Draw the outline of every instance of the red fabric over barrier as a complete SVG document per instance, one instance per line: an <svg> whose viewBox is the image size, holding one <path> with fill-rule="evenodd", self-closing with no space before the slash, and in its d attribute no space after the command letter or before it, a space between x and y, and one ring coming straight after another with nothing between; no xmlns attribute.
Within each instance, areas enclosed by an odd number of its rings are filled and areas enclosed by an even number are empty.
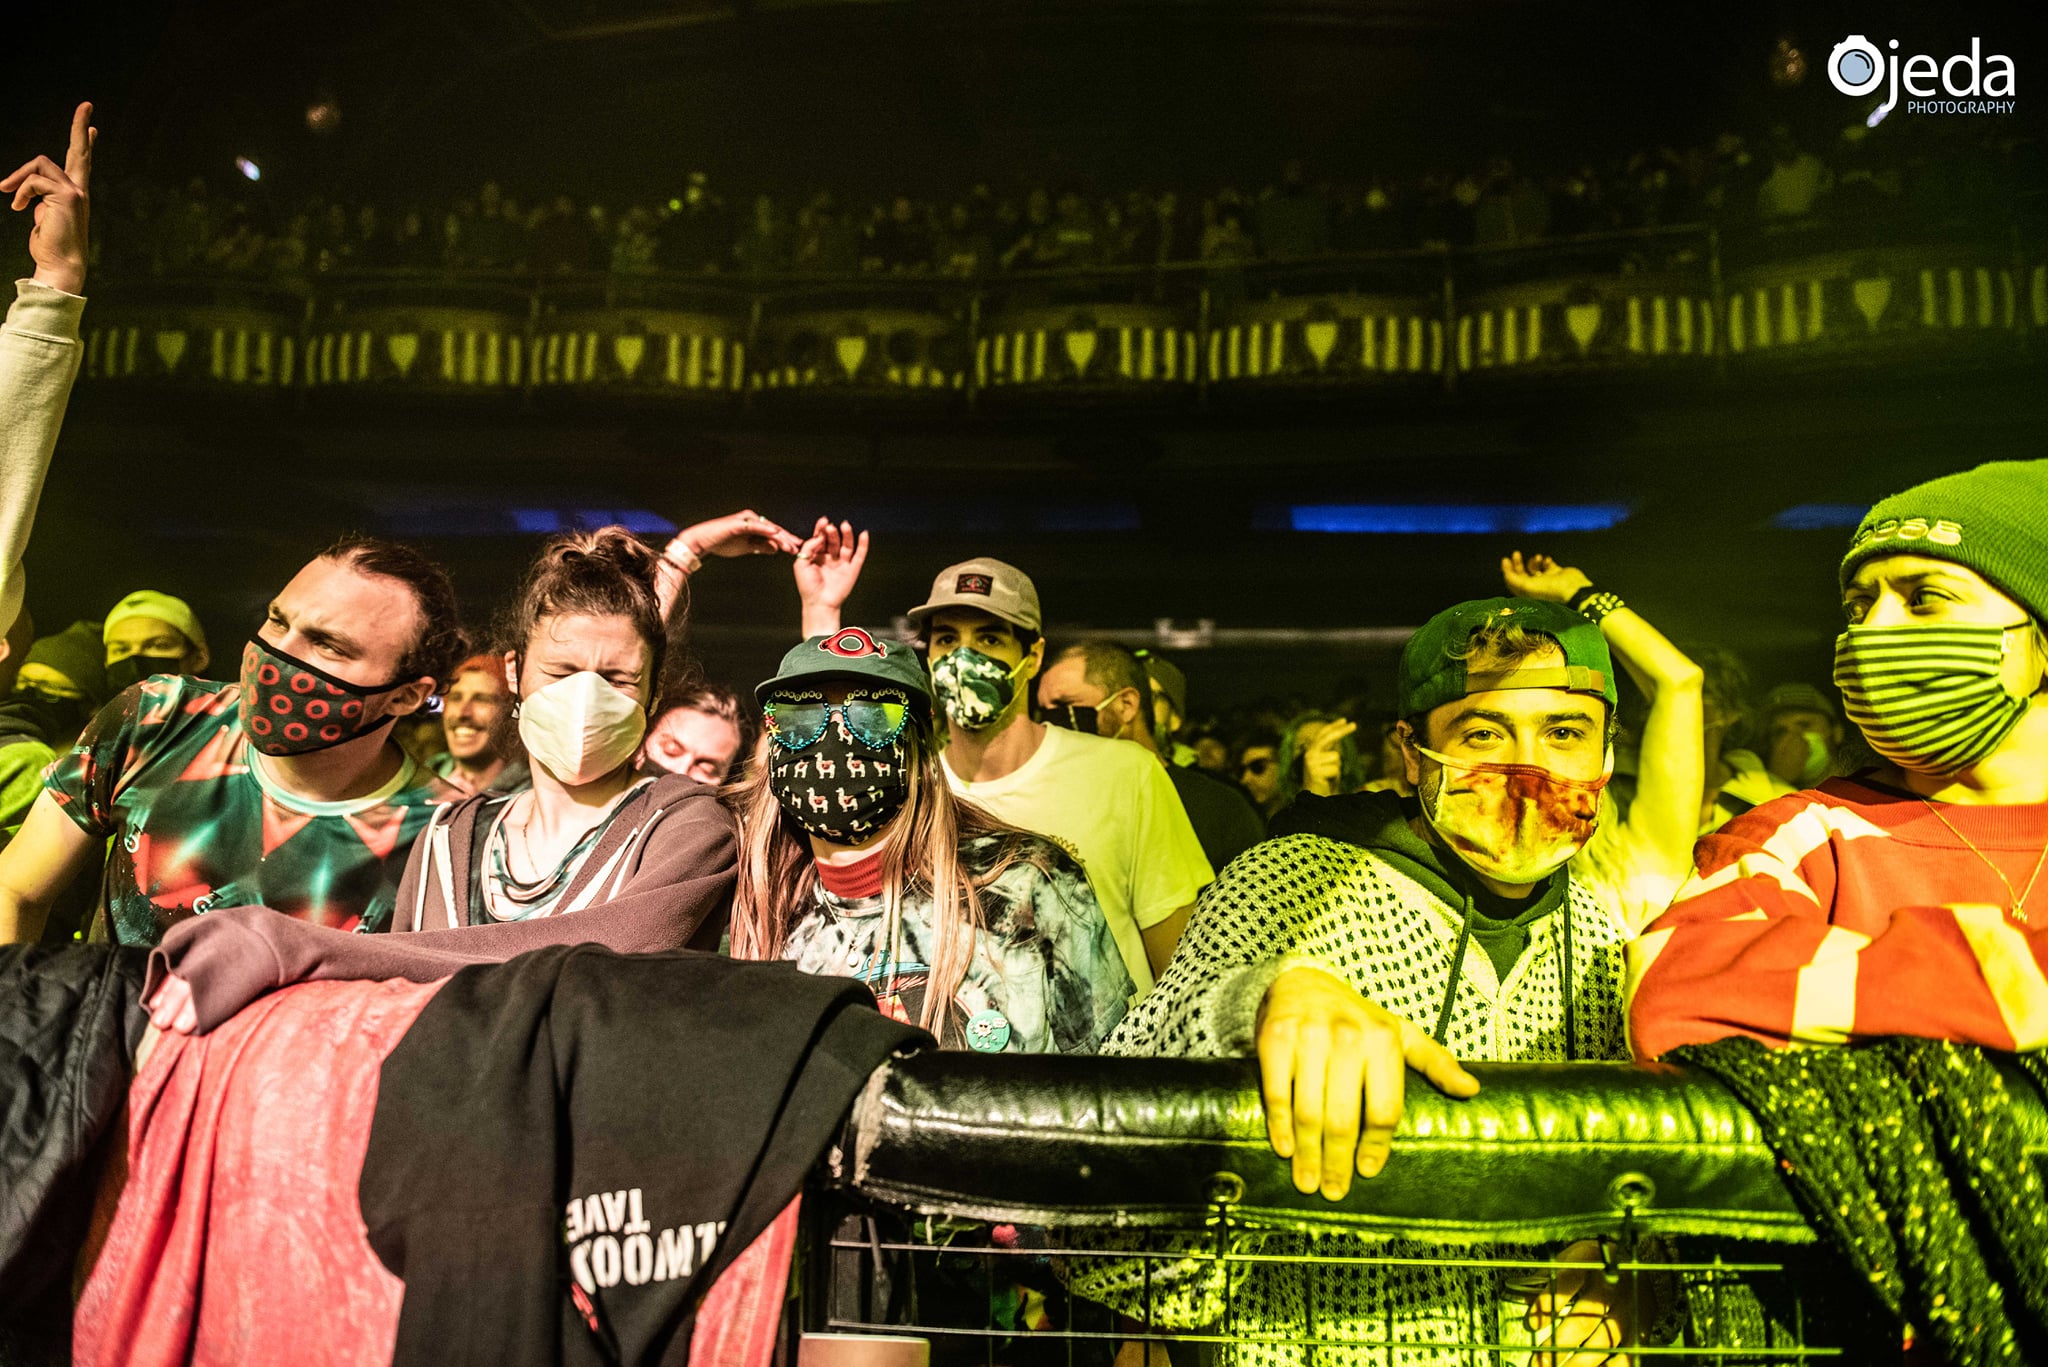
<svg viewBox="0 0 2048 1367"><path fill-rule="evenodd" d="M238 1367L251 1363L290 1363L297 1367L383 1367L391 1358L404 1288L370 1249L357 1195L383 1061L441 985L394 982L312 982L266 996L206 1036L163 1034L130 1089L130 1171L110 1231L75 1314L75 1367ZM797 1229L795 1200L713 1285L699 1311L689 1359L700 1367L765 1367L772 1361Z"/></svg>
<svg viewBox="0 0 2048 1367"><path fill-rule="evenodd" d="M390 1359L403 1287L370 1250L356 1195L383 1061L440 984L312 983L272 994L206 1036L163 1035L131 1088L130 1172L111 1230L75 1314L74 1363L82 1367L204 1367L245 1363L382 1364Z"/></svg>

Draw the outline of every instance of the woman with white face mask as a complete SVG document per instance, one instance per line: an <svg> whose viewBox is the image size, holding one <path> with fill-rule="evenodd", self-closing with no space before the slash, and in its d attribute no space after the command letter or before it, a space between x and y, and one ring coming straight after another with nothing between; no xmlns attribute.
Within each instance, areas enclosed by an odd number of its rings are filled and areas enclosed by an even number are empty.
<svg viewBox="0 0 2048 1367"><path fill-rule="evenodd" d="M507 625L505 667L515 699L515 722L532 770L532 787L516 794L484 794L449 808L424 834L402 884L393 929L414 932L534 921L590 909L699 875L715 820L696 833L668 821L680 800L712 791L697 779L640 777L633 766L655 707L667 637L656 589L657 555L621 528L563 536L550 543L530 572ZM726 915L724 904L700 907L694 925L675 927L674 945L715 949Z"/></svg>

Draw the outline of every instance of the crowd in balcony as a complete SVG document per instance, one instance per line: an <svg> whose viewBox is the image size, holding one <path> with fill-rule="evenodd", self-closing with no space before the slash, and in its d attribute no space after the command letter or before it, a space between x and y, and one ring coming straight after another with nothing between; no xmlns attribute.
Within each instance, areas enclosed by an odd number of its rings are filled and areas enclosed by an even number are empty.
<svg viewBox="0 0 2048 1367"><path fill-rule="evenodd" d="M104 265L119 278L197 272L290 280L346 270L497 271L540 274L607 272L621 278L666 273L736 277L872 274L971 278L1015 272L1288 261L1406 249L1510 247L1596 233L1698 223L1763 233L1787 225L1905 215L1923 221L1999 214L2031 144L1976 142L1951 153L1902 153L1858 125L1827 146L1805 145L1782 125L1755 140L1730 131L1699 147L1664 147L1616 159L1540 166L1502 156L1470 169L1342 182L1319 177L1297 160L1262 188L1222 186L1200 195L1167 188L1105 194L1074 184L1035 184L1010 192L984 182L945 202L902 195L870 202L823 190L794 196L719 185L694 172L680 195L665 201L620 203L556 192L530 198L494 181L439 202L393 204L316 196L283 204L248 183L110 186L101 213Z"/></svg>

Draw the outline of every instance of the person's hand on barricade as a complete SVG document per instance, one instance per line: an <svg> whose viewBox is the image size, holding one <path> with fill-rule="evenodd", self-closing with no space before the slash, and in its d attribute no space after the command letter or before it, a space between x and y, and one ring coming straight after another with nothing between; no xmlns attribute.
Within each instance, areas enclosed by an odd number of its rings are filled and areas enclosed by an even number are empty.
<svg viewBox="0 0 2048 1367"><path fill-rule="evenodd" d="M1530 1299L1526 1320L1539 1350L1531 1357L1531 1367L1629 1367L1633 1359L1622 1349L1633 1341L1631 1273L1610 1276L1604 1268L1579 1266L1559 1268L1521 1292ZM1603 1261L1603 1245L1597 1238L1577 1241L1556 1255L1558 1263L1594 1263Z"/></svg>
<svg viewBox="0 0 2048 1367"><path fill-rule="evenodd" d="M1305 1194L1319 1189L1328 1200L1341 1199L1350 1188L1353 1173L1370 1178L1385 1166L1404 1103L1406 1070L1412 1067L1448 1095L1465 1099L1480 1088L1452 1053L1411 1022L1371 1002L1334 974L1308 966L1283 972L1268 989L1260 1010L1256 1035L1263 1098L1271 1144L1279 1157L1291 1159L1295 1187Z"/></svg>
<svg viewBox="0 0 2048 1367"><path fill-rule="evenodd" d="M1526 555L1517 551L1501 560L1501 570L1508 592L1514 596L1565 604L1581 589L1592 586L1590 578L1579 568L1561 565L1549 556L1538 553Z"/></svg>
<svg viewBox="0 0 2048 1367"><path fill-rule="evenodd" d="M83 293L88 257L89 189L97 130L91 124L93 105L81 102L74 113L64 166L59 167L46 156L37 156L0 181L0 193L12 195L12 207L19 212L34 203L34 223L28 246L35 265L34 280L75 295Z"/></svg>
<svg viewBox="0 0 2048 1367"><path fill-rule="evenodd" d="M842 607L862 574L869 547L869 535L865 530L856 534L849 522L834 523L820 516L810 536L796 553L794 572L802 606L802 634L807 637L832 633L842 627Z"/></svg>

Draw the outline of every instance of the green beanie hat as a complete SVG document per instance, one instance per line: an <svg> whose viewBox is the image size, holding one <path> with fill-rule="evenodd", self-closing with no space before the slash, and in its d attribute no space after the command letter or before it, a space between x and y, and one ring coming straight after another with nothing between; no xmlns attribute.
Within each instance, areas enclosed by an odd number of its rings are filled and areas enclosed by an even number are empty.
<svg viewBox="0 0 2048 1367"><path fill-rule="evenodd" d="M1840 566L1839 579L1843 590L1861 564L1879 556L1909 554L1947 561L1972 569L2018 602L2036 622L2048 621L2048 460L1994 462L1923 483L1879 502L1864 517Z"/></svg>
<svg viewBox="0 0 2048 1367"><path fill-rule="evenodd" d="M80 620L59 633L35 640L25 655L24 664L38 664L49 668L65 678L95 707L105 704L108 697L108 687L104 672L104 647L101 642L99 624Z"/></svg>

